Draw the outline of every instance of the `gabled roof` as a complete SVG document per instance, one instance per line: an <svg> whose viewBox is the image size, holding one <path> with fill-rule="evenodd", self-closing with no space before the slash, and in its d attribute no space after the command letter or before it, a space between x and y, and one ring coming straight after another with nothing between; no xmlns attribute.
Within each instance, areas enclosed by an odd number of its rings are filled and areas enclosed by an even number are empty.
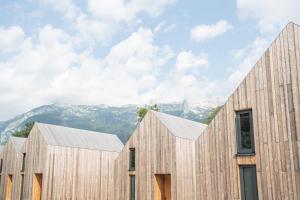
<svg viewBox="0 0 300 200"><path fill-rule="evenodd" d="M154 111L150 111L169 129L169 130L174 136L178 137L192 140L196 140L198 137L203 131L207 126L207 125L193 121L185 119L171 115L159 112Z"/></svg>
<svg viewBox="0 0 300 200"><path fill-rule="evenodd" d="M16 137L10 136L10 139L16 150L16 151L20 153L22 150L22 148L26 140L26 138Z"/></svg>
<svg viewBox="0 0 300 200"><path fill-rule="evenodd" d="M35 123L41 133L47 144L57 146L69 147L78 148L98 150L115 152L119 152L123 149L123 144L116 135L91 131L72 128L65 127L61 126L39 123Z"/></svg>

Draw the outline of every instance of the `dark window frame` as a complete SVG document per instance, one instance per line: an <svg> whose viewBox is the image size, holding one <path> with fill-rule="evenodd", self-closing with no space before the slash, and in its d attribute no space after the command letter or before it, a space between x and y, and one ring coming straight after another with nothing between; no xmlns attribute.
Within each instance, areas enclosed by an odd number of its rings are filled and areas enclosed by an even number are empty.
<svg viewBox="0 0 300 200"><path fill-rule="evenodd" d="M20 199L22 200L23 199L24 191L24 183L25 175L23 174L21 174L21 182L20 193L21 191L20 195Z"/></svg>
<svg viewBox="0 0 300 200"><path fill-rule="evenodd" d="M241 198L242 200L246 200L245 196L245 192L244 190L245 186L244 173L244 169L247 168L253 168L255 172L255 176L253 177L252 177L256 187L255 188L255 194L256 192L255 196L256 196L254 200L258 200L258 191L257 176L257 172L256 165L239 165L240 182L241 194Z"/></svg>
<svg viewBox="0 0 300 200"><path fill-rule="evenodd" d="M22 165L21 172L25 172L25 167L26 157L26 153L21 154L23 155L22 161Z"/></svg>
<svg viewBox="0 0 300 200"><path fill-rule="evenodd" d="M130 181L129 179L130 183L130 195L129 193L130 197L129 195L129 200L135 200L135 194L136 186L135 175L130 175L129 177Z"/></svg>
<svg viewBox="0 0 300 200"><path fill-rule="evenodd" d="M3 159L0 159L0 175L2 173L3 169Z"/></svg>
<svg viewBox="0 0 300 200"><path fill-rule="evenodd" d="M135 148L129 148L129 171L135 171L136 165L136 153Z"/></svg>
<svg viewBox="0 0 300 200"><path fill-rule="evenodd" d="M237 143L237 154L240 155L255 155L255 146L254 135L253 124L253 120L252 109L248 109L246 110L236 111L236 125ZM251 149L248 149L242 148L242 142L241 125L240 117L242 114L246 114L247 112L249 115L250 123L249 121L250 129L250 135L251 145Z"/></svg>

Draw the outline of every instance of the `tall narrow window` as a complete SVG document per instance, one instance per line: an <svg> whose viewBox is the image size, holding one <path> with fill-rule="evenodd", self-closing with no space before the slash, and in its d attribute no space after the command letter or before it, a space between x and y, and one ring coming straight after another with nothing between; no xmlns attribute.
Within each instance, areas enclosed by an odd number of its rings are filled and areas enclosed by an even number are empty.
<svg viewBox="0 0 300 200"><path fill-rule="evenodd" d="M240 176L241 190L241 194L242 200L258 200L257 183L256 172L256 168L253 164L253 166L245 166L241 165L240 168Z"/></svg>
<svg viewBox="0 0 300 200"><path fill-rule="evenodd" d="M248 110L246 111L241 111L237 112L237 150L238 154L253 154L255 153L254 142L254 138L252 120L252 110Z"/></svg>
<svg viewBox="0 0 300 200"><path fill-rule="evenodd" d="M20 193L21 191L20 198L22 200L23 199L23 195L24 185L24 174L22 174L21 177L21 182Z"/></svg>
<svg viewBox="0 0 300 200"><path fill-rule="evenodd" d="M135 148L130 148L129 151L129 171L135 171Z"/></svg>
<svg viewBox="0 0 300 200"><path fill-rule="evenodd" d="M21 172L24 172L25 170L25 165L26 153L23 153L22 167Z"/></svg>
<svg viewBox="0 0 300 200"><path fill-rule="evenodd" d="M135 200L135 176L134 175L130 175L130 200Z"/></svg>
<svg viewBox="0 0 300 200"><path fill-rule="evenodd" d="M3 159L0 159L0 173L2 173L3 163Z"/></svg>

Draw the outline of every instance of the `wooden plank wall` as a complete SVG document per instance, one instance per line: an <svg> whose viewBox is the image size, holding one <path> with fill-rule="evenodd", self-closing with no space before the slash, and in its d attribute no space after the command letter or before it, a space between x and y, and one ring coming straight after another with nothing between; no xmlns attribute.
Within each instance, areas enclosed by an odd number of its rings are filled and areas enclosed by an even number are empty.
<svg viewBox="0 0 300 200"><path fill-rule="evenodd" d="M13 145L12 141L8 140L2 152L3 166L1 177L0 186L0 199L5 199L6 197L6 190L8 182L8 175L12 175L12 188L13 186L11 198L14 199L18 199L20 198L20 194L21 178L20 172L22 164L22 153L17 152Z"/></svg>
<svg viewBox="0 0 300 200"><path fill-rule="evenodd" d="M124 200L129 199L129 175L135 175L136 179L136 199L151 200L154 198L154 174L171 174L171 191L173 200L191 200L195 199L195 189L196 185L195 172L195 146L193 141L174 137L164 125L163 125L150 110L134 132L115 162L115 167L114 200ZM129 172L129 148L136 148L136 170L133 172Z"/></svg>
<svg viewBox="0 0 300 200"><path fill-rule="evenodd" d="M34 127L26 144L27 155L25 175L25 187L26 185L25 199L32 199L32 181L35 173L39 173L43 175L42 189L42 199L75 199L79 200L94 199L112 199L113 187L113 176L114 162L113 162L119 153L95 150L84 149L47 145L39 133L38 129Z"/></svg>
<svg viewBox="0 0 300 200"><path fill-rule="evenodd" d="M113 186L113 177L114 161L118 154L117 152L112 152L74 148L53 146L49 146L49 152L47 156L48 160L45 170L44 179L44 187L48 189L43 194L44 199L83 199L81 200L90 199L112 199L113 191L112 184Z"/></svg>
<svg viewBox="0 0 300 200"><path fill-rule="evenodd" d="M263 199L267 200L272 199L300 199L300 137L300 27L290 22L279 36L256 64L237 89L225 104L223 108L196 142L196 157L197 199L241 199L239 182L239 164L256 164L258 185L259 199ZM254 131L256 156L237 157L235 118L235 111L252 108L253 114Z"/></svg>
<svg viewBox="0 0 300 200"><path fill-rule="evenodd" d="M25 143L24 148L25 153L26 151L25 169L24 178L24 184L23 195L24 199L32 199L33 191L33 185L34 175L35 173L39 173L44 174L45 170L44 171L47 160L47 157L48 147L44 140L39 133L37 126L33 126L33 128L30 133L28 138Z"/></svg>

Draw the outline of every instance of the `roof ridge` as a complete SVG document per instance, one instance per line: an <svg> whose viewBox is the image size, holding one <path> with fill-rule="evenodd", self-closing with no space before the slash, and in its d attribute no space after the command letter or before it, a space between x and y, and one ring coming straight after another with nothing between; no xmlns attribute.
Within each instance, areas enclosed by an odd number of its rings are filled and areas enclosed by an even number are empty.
<svg viewBox="0 0 300 200"><path fill-rule="evenodd" d="M83 149L99 150L102 151L120 152L123 147L123 144L117 135L81 129L67 127L63 126L47 124L43 123L35 123L40 133L48 145L65 147L69 147Z"/></svg>
<svg viewBox="0 0 300 200"><path fill-rule="evenodd" d="M47 123L35 122L35 124L39 124L43 126L52 126L61 128L70 129L81 131L90 132L90 133L105 134L114 136L118 137L116 135L112 133L100 132L86 129L82 129L78 128L70 127L60 125L52 124Z"/></svg>

